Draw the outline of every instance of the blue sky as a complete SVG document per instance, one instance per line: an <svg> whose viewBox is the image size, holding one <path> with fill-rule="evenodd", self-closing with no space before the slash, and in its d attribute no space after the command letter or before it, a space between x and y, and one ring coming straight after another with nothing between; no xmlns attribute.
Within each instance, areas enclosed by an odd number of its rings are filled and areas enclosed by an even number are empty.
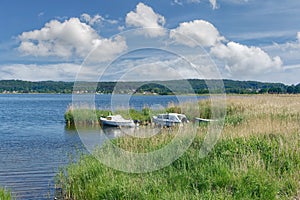
<svg viewBox="0 0 300 200"><path fill-rule="evenodd" d="M194 40L207 51L216 64L222 78L279 82L290 84L299 84L300 62L300 1L294 0L281 1L237 0L187 0L139 1L133 0L127 1L81 0L40 0L1 0L0 5L0 79L17 79L37 81L42 80L55 80L74 81L82 63L91 50L98 45L102 45L103 52L98 51L99 55L108 58L112 58L127 51L130 43L126 37L116 38L111 37L122 32L139 28L156 27L154 31L145 30L136 42L138 44L148 40L156 40L160 37L168 40L172 40L184 48L196 48L180 38L177 34L184 35ZM147 63L151 60L155 60L155 65L164 65L172 63L164 59L142 59ZM153 65L145 66L145 70L154 71ZM135 67L142 62L132 61ZM120 63L115 69L119 70L124 63ZM123 58L126 62L127 65L131 60ZM188 79L189 74L185 73Z"/></svg>

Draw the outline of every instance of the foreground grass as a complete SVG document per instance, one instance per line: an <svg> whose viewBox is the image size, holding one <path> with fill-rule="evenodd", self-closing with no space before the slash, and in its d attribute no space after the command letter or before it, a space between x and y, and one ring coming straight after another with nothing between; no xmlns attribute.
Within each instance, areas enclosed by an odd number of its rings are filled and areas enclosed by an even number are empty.
<svg viewBox="0 0 300 200"><path fill-rule="evenodd" d="M9 200L13 199L10 192L2 188L0 188L0 200Z"/></svg>
<svg viewBox="0 0 300 200"><path fill-rule="evenodd" d="M280 96L230 97L227 102L232 113L226 118L223 133L213 150L204 158L199 158L199 151L207 129L205 125L198 128L198 134L187 152L169 166L154 172L143 174L130 174L114 170L101 164L93 157L89 155L82 155L77 163L71 164L57 176L57 184L62 187L64 199L178 199L293 199L299 195L300 163L300 96ZM137 152L149 152L166 144L173 138L165 129L165 133L146 139L139 139L127 137L118 139L113 142L124 149Z"/></svg>

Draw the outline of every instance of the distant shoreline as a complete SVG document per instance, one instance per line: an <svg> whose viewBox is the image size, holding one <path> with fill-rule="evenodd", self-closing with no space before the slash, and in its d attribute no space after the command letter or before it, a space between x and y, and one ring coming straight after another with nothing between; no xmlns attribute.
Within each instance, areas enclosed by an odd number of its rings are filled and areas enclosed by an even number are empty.
<svg viewBox="0 0 300 200"><path fill-rule="evenodd" d="M114 93L123 94L131 94L134 92L139 95L174 95L174 93L181 94L188 94L207 95L211 93L223 93L224 91L228 94L263 94L267 93L272 94L295 94L300 93L300 83L297 85L286 85L282 83L267 83L255 81L222 80L223 84L220 84L220 80L211 80L190 79L186 80L178 80L134 82L123 82L116 87L117 82L98 82L100 83L83 82L74 89L74 82L63 82L47 81L35 82L16 80L0 80L0 93L4 94L8 93L9 94L71 94L77 91L78 94L91 93L108 94Z"/></svg>

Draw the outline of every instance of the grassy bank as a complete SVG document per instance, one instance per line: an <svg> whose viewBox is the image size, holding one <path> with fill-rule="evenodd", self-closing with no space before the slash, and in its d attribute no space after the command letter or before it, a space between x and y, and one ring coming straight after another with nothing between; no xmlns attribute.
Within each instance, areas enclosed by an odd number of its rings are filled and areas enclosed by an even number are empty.
<svg viewBox="0 0 300 200"><path fill-rule="evenodd" d="M160 170L144 174L130 174L114 170L101 164L93 157L89 155L82 155L77 162L69 165L57 175L57 184L62 187L64 199L201 199L291 199L299 197L300 163L300 96L285 96L264 95L247 97L234 96L228 97L228 105L227 112L231 112L226 119L222 135L212 151L204 158L199 158L199 152L204 137L207 132L207 126L199 126L197 136L188 150L177 160L170 165ZM149 152L160 148L168 143L173 137L169 130L164 130L164 133L145 139L126 137L114 140L115 144L126 150L136 152ZM189 130L190 126L185 128Z"/></svg>
<svg viewBox="0 0 300 200"><path fill-rule="evenodd" d="M9 200L13 199L11 193L8 191L2 188L0 188L0 200Z"/></svg>

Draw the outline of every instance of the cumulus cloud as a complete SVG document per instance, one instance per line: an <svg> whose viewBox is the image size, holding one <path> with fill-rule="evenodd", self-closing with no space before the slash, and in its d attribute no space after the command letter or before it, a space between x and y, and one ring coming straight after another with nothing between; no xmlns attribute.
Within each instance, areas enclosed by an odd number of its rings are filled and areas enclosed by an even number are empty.
<svg viewBox="0 0 300 200"><path fill-rule="evenodd" d="M279 56L272 57L261 48L252 46L248 46L231 41L227 41L212 24L206 21L202 20L193 20L195 21L181 23L177 28L170 31L170 37L178 43L192 47L195 47L200 45L204 47L211 52L211 55L218 60L218 63L224 63L227 74L231 77L239 78L242 77L248 77L259 74L266 73L273 71L278 71L282 69L283 62Z"/></svg>
<svg viewBox="0 0 300 200"><path fill-rule="evenodd" d="M48 23L41 29L28 32L23 32L20 36L19 34L20 45L17 50L26 55L41 56L55 56L63 58L69 58L72 56L83 58L94 48L99 47L98 49L103 49L103 52L99 52L101 56L98 58L104 60L112 56L125 50L126 48L126 41L118 39L117 40L101 38L93 28L89 25L80 21L78 18L71 18L62 22L57 20L53 20ZM108 51L104 52L111 45L114 47Z"/></svg>
<svg viewBox="0 0 300 200"><path fill-rule="evenodd" d="M220 35L217 29L210 23L206 21L202 20L193 20L195 21L181 23L177 28L170 31L170 38L174 39L176 42L187 45L193 47L199 44L205 47L209 47L214 46L218 44L225 39L224 37L220 36ZM191 39L193 40L195 41L191 41Z"/></svg>
<svg viewBox="0 0 300 200"><path fill-rule="evenodd" d="M165 23L165 18L161 15L154 12L152 8L142 3L139 3L136 7L135 11L132 11L127 14L126 19L126 25L129 26L140 28L147 28L143 30L140 30L140 32L149 37L155 37L162 36L166 34L166 31L163 26Z"/></svg>
<svg viewBox="0 0 300 200"><path fill-rule="evenodd" d="M150 37L156 40L155 37L164 36L176 42L176 45L181 44L190 50L192 46L192 52L184 52L187 54L191 53L191 56L198 57L195 53L195 48L201 46L207 50L218 60L218 64L223 62L230 77L238 78L245 77L253 78L257 75L281 70L283 63L280 57L276 56L271 56L261 48L252 46L248 46L231 41L227 41L213 24L203 20L197 20L180 23L177 28L170 30L169 35L164 27L165 19L162 15L155 13L152 8L140 2L134 11L129 12L126 16L126 26L137 27L141 37ZM22 33L19 37L20 43L18 50L25 55L42 56L54 56L68 59L73 57L84 58L89 54L91 63L87 63L93 65L95 61L106 61L123 52L127 49L126 38L118 36L110 39L106 38L102 38L92 26L98 23L102 23L105 19L99 15L91 16L85 13L79 18L71 18L63 21L53 20L48 23L41 29ZM55 76L62 77L59 73L69 73L70 67L65 67L61 65L53 66L43 66L43 71L39 72L40 66L34 65L19 65L15 66L1 66L0 75L5 78L10 77L10 73L17 78L29 80L36 70L40 77L53 74L53 78L47 78L55 80ZM167 66L166 64L176 66L183 66L179 61L175 63L163 61L151 62L148 59L145 63L145 71L140 71L140 78L147 77L148 69L151 69L154 74L157 73L164 77L167 73L168 77L172 72L161 74L159 68L153 66ZM297 41L285 44L285 48L296 49L299 53L300 45L300 31L297 34ZM176 70L187 77L193 77L190 70L184 71L185 69L179 67ZM210 74L209 65L200 63L201 71L205 72L204 75ZM209 0L214 9L218 7L216 0ZM196 0L184 0L190 2L199 2ZM120 31L124 29L124 26L119 26ZM118 72L126 68L122 66ZM93 74L88 70L86 74ZM111 20L111 24L116 23ZM63 71L59 71L60 66Z"/></svg>
<svg viewBox="0 0 300 200"><path fill-rule="evenodd" d="M96 48L89 54L89 56L86 61L88 62L92 61L90 62L108 61L112 59L120 53L124 52L127 48L126 40L125 38L120 36L117 36L112 39L105 39L97 40L95 43Z"/></svg>
<svg viewBox="0 0 300 200"><path fill-rule="evenodd" d="M221 44L214 47L211 50L212 55L225 62L226 68L230 73L231 75L240 77L243 76L245 77L262 73L277 71L282 68L282 62L281 58L277 56L272 58L265 52L260 48L251 46L251 47L246 46L235 42L229 42L226 44Z"/></svg>

